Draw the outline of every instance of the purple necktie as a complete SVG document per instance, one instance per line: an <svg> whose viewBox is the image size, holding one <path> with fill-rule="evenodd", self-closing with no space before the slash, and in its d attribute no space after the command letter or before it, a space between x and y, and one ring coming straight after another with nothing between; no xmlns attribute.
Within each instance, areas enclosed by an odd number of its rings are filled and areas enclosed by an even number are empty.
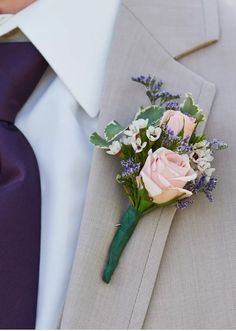
<svg viewBox="0 0 236 331"><path fill-rule="evenodd" d="M35 324L39 269L40 243L41 203L40 177L37 162L33 150L24 136L14 124L15 117L33 91L47 67L47 63L31 43L0 43L0 329L35 329Z"/></svg>

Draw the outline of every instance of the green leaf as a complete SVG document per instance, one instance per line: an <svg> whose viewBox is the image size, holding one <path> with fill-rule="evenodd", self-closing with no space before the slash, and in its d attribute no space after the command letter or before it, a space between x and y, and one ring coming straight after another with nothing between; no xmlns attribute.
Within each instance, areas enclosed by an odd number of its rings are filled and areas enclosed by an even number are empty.
<svg viewBox="0 0 236 331"><path fill-rule="evenodd" d="M140 109L135 118L136 120L139 119L148 119L148 125L155 125L162 117L164 113L165 109L161 107L153 105L154 106L150 106L143 109Z"/></svg>
<svg viewBox="0 0 236 331"><path fill-rule="evenodd" d="M205 117L202 110L201 109L195 102L193 98L191 93L187 93L189 94L186 94L186 98L182 104L180 106L180 111L193 117L196 118L197 122L200 122L205 120Z"/></svg>
<svg viewBox="0 0 236 331"><path fill-rule="evenodd" d="M141 200L139 204L138 211L141 213L145 212L148 209L155 204L150 200L146 200L142 199Z"/></svg>
<svg viewBox="0 0 236 331"><path fill-rule="evenodd" d="M138 208L137 208L139 212L143 213L144 212L148 209L154 205L152 198L150 198L147 191L144 186L143 187L143 188L138 190L140 199L139 201ZM142 183L143 186L143 182L141 179Z"/></svg>
<svg viewBox="0 0 236 331"><path fill-rule="evenodd" d="M103 149L108 149L109 147L109 143L105 140L99 135L95 132L91 134L90 138L90 142L96 146Z"/></svg>
<svg viewBox="0 0 236 331"><path fill-rule="evenodd" d="M195 134L194 133L190 140L191 141L189 142L193 144L198 143L202 141L206 140L206 136L205 134L200 136L198 136Z"/></svg>
<svg viewBox="0 0 236 331"><path fill-rule="evenodd" d="M119 173L116 177L116 181L120 184L125 184L126 182L126 181Z"/></svg>
<svg viewBox="0 0 236 331"><path fill-rule="evenodd" d="M178 137L183 138L184 134L184 128L178 133Z"/></svg>
<svg viewBox="0 0 236 331"><path fill-rule="evenodd" d="M109 142L113 140L118 136L126 129L117 122L115 121L111 121L106 127L104 131L104 136L107 142Z"/></svg>

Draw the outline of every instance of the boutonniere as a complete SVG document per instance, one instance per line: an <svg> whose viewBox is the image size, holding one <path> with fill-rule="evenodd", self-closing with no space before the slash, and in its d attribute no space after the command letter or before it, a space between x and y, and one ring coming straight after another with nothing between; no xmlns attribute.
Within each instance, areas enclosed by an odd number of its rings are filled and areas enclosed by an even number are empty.
<svg viewBox="0 0 236 331"><path fill-rule="evenodd" d="M175 95L162 89L163 83L150 76L141 76L131 79L144 86L151 105L147 107L140 107L132 123L125 127L114 120L106 126L103 137L94 132L90 138L92 144L106 151L106 153L116 157L120 160L121 170L116 179L123 187L130 201L130 205L121 218L109 249L108 256L102 278L104 282L109 283L125 247L132 235L139 221L143 215L158 208L174 205L179 209L183 209L192 204L196 195L201 192L205 193L209 201L213 201L212 194L216 186L217 180L213 174L215 170L211 165L214 158L214 151L227 148L227 144L216 139L209 141L205 135L197 135L197 128L201 122L205 120L204 113L194 101L192 96L189 92L182 104L178 104L179 95Z"/></svg>

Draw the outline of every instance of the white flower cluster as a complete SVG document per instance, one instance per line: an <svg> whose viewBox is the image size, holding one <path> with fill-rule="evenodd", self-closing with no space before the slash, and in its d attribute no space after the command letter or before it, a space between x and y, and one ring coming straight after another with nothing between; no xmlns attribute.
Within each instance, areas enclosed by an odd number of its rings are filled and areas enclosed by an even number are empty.
<svg viewBox="0 0 236 331"><path fill-rule="evenodd" d="M111 145L109 145L109 151L108 149L107 154L114 155L118 154L120 152L121 148L121 143L118 141L113 141Z"/></svg>
<svg viewBox="0 0 236 331"><path fill-rule="evenodd" d="M160 136L162 131L160 127L155 128L154 126L149 126L146 132L146 134L149 140L153 142L159 139Z"/></svg>
<svg viewBox="0 0 236 331"><path fill-rule="evenodd" d="M136 119L138 120L134 120L129 126L128 129L124 131L124 135L120 138L120 140L113 141L108 150L107 153L111 155L115 155L119 153L121 150L122 144L126 145L131 145L135 153L139 153L143 151L143 150L147 145L147 141L142 142L142 141L139 135L140 131L141 130L146 129L146 135L148 139L150 142L154 142L159 139L159 138L161 134L161 129L160 127L148 126L148 119L144 120L145 119Z"/></svg>
<svg viewBox="0 0 236 331"><path fill-rule="evenodd" d="M197 172L199 176L205 175L207 179L211 179L210 178L215 170L215 168L211 167L211 162L214 160L213 153L209 147L208 146L208 142L204 140L200 142L193 145L193 150L190 156L191 161L194 165L194 167Z"/></svg>
<svg viewBox="0 0 236 331"><path fill-rule="evenodd" d="M128 136L133 137L138 135L140 131L140 129L143 129L147 127L148 125L148 118L147 120L141 119L137 119L139 120L134 120L129 126L128 130L124 131L124 134Z"/></svg>

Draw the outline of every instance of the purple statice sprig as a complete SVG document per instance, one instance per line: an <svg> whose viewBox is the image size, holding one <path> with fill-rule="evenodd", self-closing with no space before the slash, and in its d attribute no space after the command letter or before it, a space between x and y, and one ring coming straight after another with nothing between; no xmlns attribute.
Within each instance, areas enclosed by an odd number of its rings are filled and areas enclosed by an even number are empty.
<svg viewBox="0 0 236 331"><path fill-rule="evenodd" d="M173 94L167 91L162 90L163 82L162 80L158 80L154 77L156 76L147 75L149 76L141 75L137 77L132 77L132 80L145 86L146 92L146 94L152 104L155 105L158 99L159 101L159 105L163 105L164 103L172 101L172 100L180 98L180 94Z"/></svg>
<svg viewBox="0 0 236 331"><path fill-rule="evenodd" d="M179 142L179 138L174 132L174 131L169 128L168 128L166 124L163 124L161 127L161 128L163 135L161 146L164 147L168 148L173 145L178 146Z"/></svg>
<svg viewBox="0 0 236 331"><path fill-rule="evenodd" d="M185 198L184 198L178 201L175 206L176 206L177 209L184 209L190 206L193 202L193 201L192 197L187 197Z"/></svg>
<svg viewBox="0 0 236 331"><path fill-rule="evenodd" d="M172 129L168 128L169 127L165 124L164 123L161 127L162 131L164 134L164 136L162 142L162 146L165 147L169 147L171 145L176 144L176 147L179 141L180 137L177 136Z"/></svg>
<svg viewBox="0 0 236 331"><path fill-rule="evenodd" d="M213 200L213 193L216 188L217 182L217 178L213 176L209 178L208 179L206 175L202 175L202 176L198 178L193 182L188 183L185 187L186 189L190 191L194 194L196 194L200 192L204 192L209 201L212 202Z"/></svg>
<svg viewBox="0 0 236 331"><path fill-rule="evenodd" d="M179 103L177 101L173 100L168 102L167 102L165 106L166 110L177 110L175 111L179 110Z"/></svg>
<svg viewBox="0 0 236 331"><path fill-rule="evenodd" d="M141 166L141 164L136 162L135 162L134 158L128 158L130 159L122 160L120 161L122 168L122 172L116 176L116 179L118 183L122 184L124 188L126 193L127 193L129 198L133 205L135 205L137 199L139 188L138 190L138 185L137 178L139 174Z"/></svg>
<svg viewBox="0 0 236 331"><path fill-rule="evenodd" d="M201 176L194 181L189 183L185 186L186 189L190 191L194 194L196 194L204 190L205 187L207 182L206 177L207 176L203 175Z"/></svg>
<svg viewBox="0 0 236 331"><path fill-rule="evenodd" d="M217 182L217 178L213 177L211 177L209 181L207 183L204 189L204 192L206 196L210 202L213 202L213 192L216 188Z"/></svg>
<svg viewBox="0 0 236 331"><path fill-rule="evenodd" d="M162 124L161 127L162 131L165 135L165 139L172 141L178 139L178 137L172 129L168 127L166 123Z"/></svg>
<svg viewBox="0 0 236 331"><path fill-rule="evenodd" d="M177 148L177 152L179 152L181 154L190 154L192 152L193 146L189 141L190 137L187 137L183 139L180 138L181 137L177 137L181 139L179 139L179 146Z"/></svg>
<svg viewBox="0 0 236 331"><path fill-rule="evenodd" d="M212 176L210 179L206 179L208 178L204 175L192 182L188 183L184 188L190 191L195 195L198 193L203 192L206 196L209 201L209 202L213 202L213 193L216 188L217 182L217 178ZM177 209L184 209L186 208L193 203L193 196L192 196L181 199L175 205Z"/></svg>
<svg viewBox="0 0 236 331"><path fill-rule="evenodd" d="M174 131L169 128L168 127L165 123L161 126L163 133L164 131L164 137L162 141L162 146L169 148L172 150L176 150L178 153L183 154L190 154L192 151L193 146L191 142L190 144L190 137L186 136L188 137L183 138L180 136L175 134Z"/></svg>
<svg viewBox="0 0 236 331"><path fill-rule="evenodd" d="M167 128L166 134L167 132L168 139L172 140L176 140L177 138L177 137L173 130L169 128Z"/></svg>
<svg viewBox="0 0 236 331"><path fill-rule="evenodd" d="M178 99L182 96L179 94L173 94L167 91L163 91L158 95L157 99L160 99L160 104L161 106L168 102L172 101L176 99Z"/></svg>
<svg viewBox="0 0 236 331"><path fill-rule="evenodd" d="M222 150L227 148L228 146L224 141L214 138L213 140L209 141L208 142L208 148L209 148L214 151L215 150Z"/></svg>
<svg viewBox="0 0 236 331"><path fill-rule="evenodd" d="M140 75L136 77L133 77L131 78L132 80L141 84L145 86L146 87L148 87L155 84L156 83L156 79L153 75L153 77L150 75L146 76L144 75ZM159 83L160 88L163 83L162 81L157 82Z"/></svg>
<svg viewBox="0 0 236 331"><path fill-rule="evenodd" d="M141 165L140 163L136 163L133 158L129 158L129 159L121 161L122 171L123 169L121 176L124 177L137 176L139 173Z"/></svg>

